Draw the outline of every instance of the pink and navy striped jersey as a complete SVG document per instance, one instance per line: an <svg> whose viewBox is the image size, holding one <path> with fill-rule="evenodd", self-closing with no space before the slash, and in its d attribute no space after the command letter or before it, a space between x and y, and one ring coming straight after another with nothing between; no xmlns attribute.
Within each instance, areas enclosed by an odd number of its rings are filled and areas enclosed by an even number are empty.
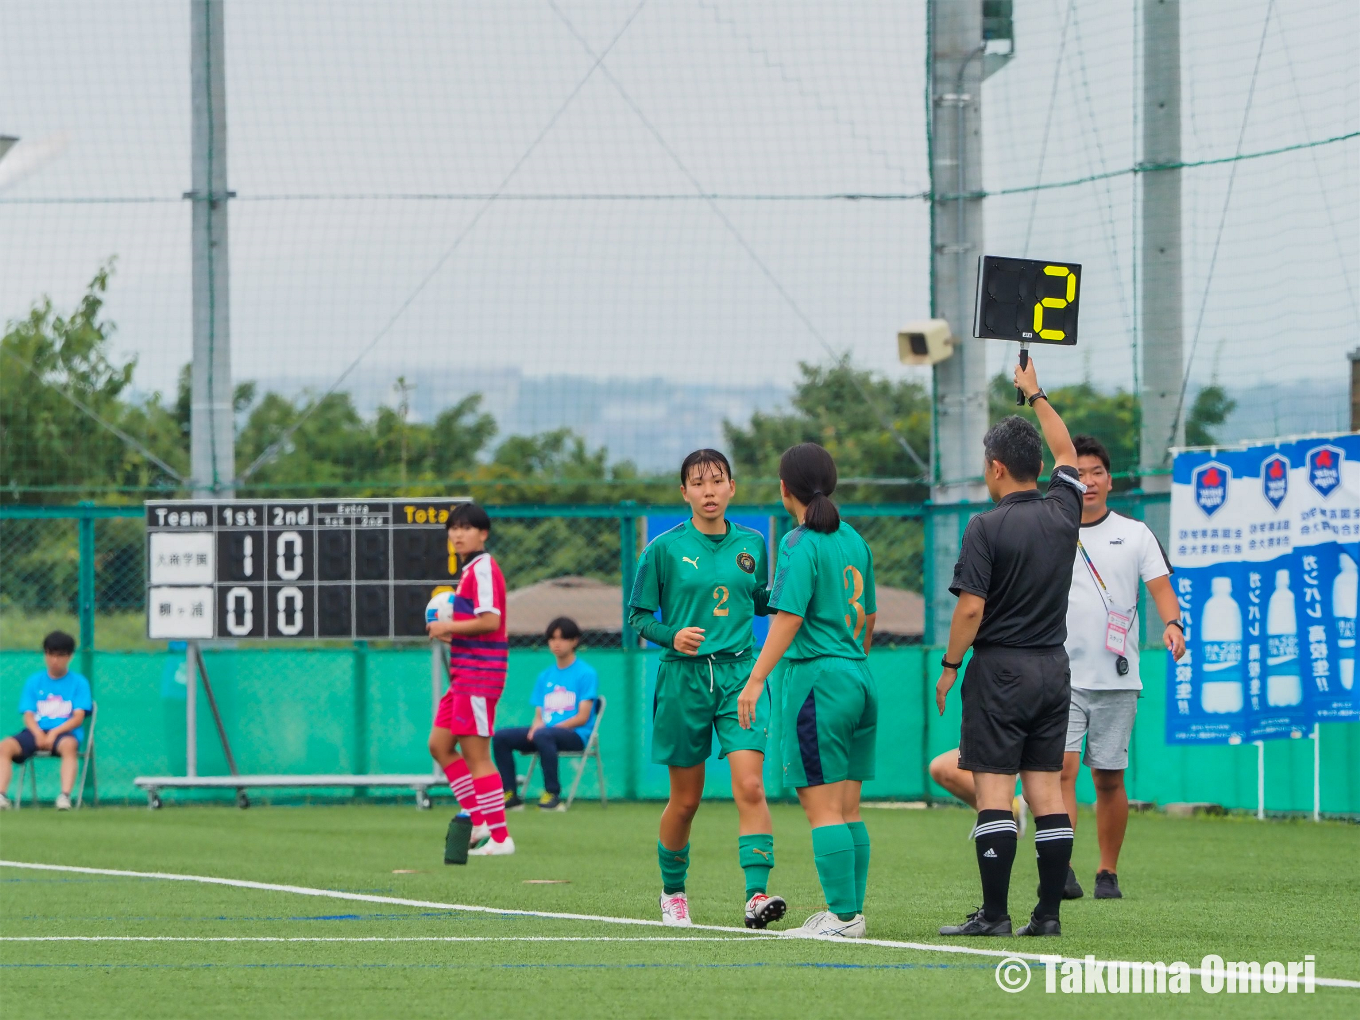
<svg viewBox="0 0 1360 1020"><path fill-rule="evenodd" d="M496 613L500 619L497 630L477 635L453 635L450 646L450 688L476 696L499 697L503 690L506 676L508 652L506 624L506 588L501 570L489 553L481 552L465 564L454 596L453 621L468 620L485 613Z"/></svg>

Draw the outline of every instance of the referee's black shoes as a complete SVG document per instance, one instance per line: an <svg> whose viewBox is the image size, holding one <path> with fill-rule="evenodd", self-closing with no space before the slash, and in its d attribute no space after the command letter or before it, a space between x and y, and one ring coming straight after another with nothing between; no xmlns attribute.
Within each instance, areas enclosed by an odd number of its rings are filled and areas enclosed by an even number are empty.
<svg viewBox="0 0 1360 1020"><path fill-rule="evenodd" d="M1073 868L1069 866L1063 891L1063 900L1079 899L1084 896L1084 892L1076 876ZM1102 898L1100 890L1100 879L1097 875L1097 897ZM1036 895L1042 895L1041 888L1036 888Z"/></svg>
<svg viewBox="0 0 1360 1020"><path fill-rule="evenodd" d="M960 925L948 925L938 928L941 936L1012 936L1012 923L1009 915L1005 915L992 922L985 918L983 909L979 908Z"/></svg>
<svg viewBox="0 0 1360 1020"><path fill-rule="evenodd" d="M1056 916L1050 916L1042 918L1032 914L1030 920L1014 933L1018 936L1061 936L1060 919Z"/></svg>

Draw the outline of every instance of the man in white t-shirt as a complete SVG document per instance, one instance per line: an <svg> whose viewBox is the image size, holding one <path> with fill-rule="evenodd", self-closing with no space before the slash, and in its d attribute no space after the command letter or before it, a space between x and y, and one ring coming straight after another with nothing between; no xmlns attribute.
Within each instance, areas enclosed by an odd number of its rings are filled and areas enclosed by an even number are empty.
<svg viewBox="0 0 1360 1020"><path fill-rule="evenodd" d="M1074 436L1080 480L1085 484L1081 529L1068 604L1066 648L1070 662L1072 695L1062 781L1065 802L1075 828L1077 820L1076 782L1081 762L1090 767L1097 797L1095 809L1100 862L1095 881L1095 898L1121 898L1116 866L1128 819L1128 800L1124 784L1130 740L1140 695L1138 602L1140 579L1145 585L1163 623L1162 642L1177 660L1185 653L1179 606L1168 577L1172 569L1159 542L1143 522L1110 511L1106 502L1113 485L1108 452L1095 437ZM1074 873L1069 874L1067 895L1082 895Z"/></svg>
<svg viewBox="0 0 1360 1020"><path fill-rule="evenodd" d="M1128 801L1123 779L1140 690L1137 609L1139 580L1144 582L1163 622L1162 642L1177 660L1185 653L1179 606L1169 581L1171 567L1157 539L1142 522L1111 512L1106 503L1113 486L1108 451L1092 436L1074 436L1080 481L1085 485L1081 527L1068 604L1066 649L1070 664L1072 692L1062 778L1063 797L1075 830L1077 822L1076 781L1084 755L1096 789L1096 818L1100 857L1095 898L1121 898L1116 868L1128 819ZM929 765L932 778L964 802L974 804L973 774L958 769L958 749L939 754ZM1084 892L1070 867L1063 898L1080 898ZM1017 798L1016 815L1023 810Z"/></svg>

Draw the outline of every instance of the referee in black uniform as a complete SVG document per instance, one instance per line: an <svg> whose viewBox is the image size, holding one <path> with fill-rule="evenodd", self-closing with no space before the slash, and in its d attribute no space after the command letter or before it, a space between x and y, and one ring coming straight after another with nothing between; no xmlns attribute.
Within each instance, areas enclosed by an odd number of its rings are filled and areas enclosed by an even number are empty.
<svg viewBox="0 0 1360 1020"><path fill-rule="evenodd" d="M974 653L964 679L959 768L974 773L978 813L974 834L984 905L961 924L941 927L941 935L1011 935L1007 898L1018 833L1011 809L1017 773L1034 816L1040 887L1039 902L1018 935L1060 935L1059 910L1072 849L1073 831L1062 797L1061 782L1070 699L1070 669L1065 649L1067 606L1081 519L1083 486L1078 477L1076 452L1066 427L1039 387L1033 360L1015 371L1015 383L1034 409L1055 462L1046 496L1036 486L1043 465L1040 433L1025 419L1012 415L995 424L984 437L986 485L997 507L972 519L966 530L950 590L958 597L936 694L940 713L969 646Z"/></svg>

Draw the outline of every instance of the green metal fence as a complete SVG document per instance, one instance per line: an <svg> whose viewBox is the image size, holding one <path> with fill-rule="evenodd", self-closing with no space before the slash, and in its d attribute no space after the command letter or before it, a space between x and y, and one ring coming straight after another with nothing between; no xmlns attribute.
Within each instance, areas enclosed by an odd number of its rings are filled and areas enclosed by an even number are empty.
<svg viewBox="0 0 1360 1020"><path fill-rule="evenodd" d="M106 802L140 798L131 781L138 774L182 774L185 766L184 653L144 639L142 507L81 505L74 507L0 506L0 721L16 703L23 678L42 665L38 645L47 629L79 630L78 668L91 678L99 708L100 797ZM316 642L306 645L213 646L204 652L238 765L246 772L423 772L429 767L424 745L431 717L430 659L427 649L375 643ZM605 505L493 507L495 549L513 589L554 577L580 576L625 589L650 520L680 514L679 506ZM942 719L932 709L938 650L904 637L876 646L871 662L881 694L878 776L864 791L874 799L932 799L946 796L926 775L930 757L958 743L958 699ZM1130 796L1153 802L1206 801L1243 809L1256 807L1258 749L1254 747L1167 747L1163 741L1165 656L1148 653L1142 663L1145 688L1129 771ZM660 798L666 796L665 770L650 763L648 715L658 655L639 648L635 634L600 634L582 655L598 669L609 708L601 738L611 797ZM931 584L926 549L939 514L947 512L950 527L983 507L935 509L926 504L847 505L841 510L874 546L880 584L917 593ZM1325 725L1320 728L1321 811L1331 814L1360 814L1360 726ZM1307 812L1313 807L1313 741L1275 741L1265 746L1266 805L1270 811ZM528 721L532 679L551 661L545 648L514 647L499 720L508 726ZM200 775L227 773L210 716L199 718ZM737 514L768 516L775 537L789 526L782 507L764 505L732 509ZM725 764L713 760L706 792L721 797L728 791ZM772 796L789 796L771 755L766 778ZM1146 499L1125 498L1123 510L1141 516ZM280 797L348 796L286 791ZM43 783L55 782L55 770L44 770ZM211 793L178 795L211 800ZM1079 792L1092 799L1085 778Z"/></svg>

